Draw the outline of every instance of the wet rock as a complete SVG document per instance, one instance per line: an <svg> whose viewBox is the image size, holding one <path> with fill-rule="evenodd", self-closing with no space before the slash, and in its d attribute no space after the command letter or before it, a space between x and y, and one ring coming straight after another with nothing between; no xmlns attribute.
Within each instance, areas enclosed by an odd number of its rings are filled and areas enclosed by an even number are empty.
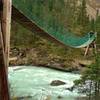
<svg viewBox="0 0 100 100"><path fill-rule="evenodd" d="M66 88L67 91L68 89L71 93L75 88L75 86L71 86L73 87Z"/></svg>
<svg viewBox="0 0 100 100"><path fill-rule="evenodd" d="M64 98L61 96L56 97L59 99L60 99Z"/></svg>
<svg viewBox="0 0 100 100"><path fill-rule="evenodd" d="M51 82L50 85L53 86L57 86L67 84L64 82L59 80L55 80Z"/></svg>

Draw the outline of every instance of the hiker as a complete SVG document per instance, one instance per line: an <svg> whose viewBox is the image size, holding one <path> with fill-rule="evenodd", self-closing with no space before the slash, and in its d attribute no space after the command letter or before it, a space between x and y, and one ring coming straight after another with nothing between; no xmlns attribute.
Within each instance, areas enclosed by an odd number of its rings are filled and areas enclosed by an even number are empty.
<svg viewBox="0 0 100 100"><path fill-rule="evenodd" d="M95 34L93 31L92 31L89 32L90 38Z"/></svg>
<svg viewBox="0 0 100 100"><path fill-rule="evenodd" d="M93 47L95 53L97 53L96 50L96 42L97 32L90 31L89 33L90 39L94 34L95 36L95 38L91 44L87 46L84 56L86 56L88 52L90 47Z"/></svg>

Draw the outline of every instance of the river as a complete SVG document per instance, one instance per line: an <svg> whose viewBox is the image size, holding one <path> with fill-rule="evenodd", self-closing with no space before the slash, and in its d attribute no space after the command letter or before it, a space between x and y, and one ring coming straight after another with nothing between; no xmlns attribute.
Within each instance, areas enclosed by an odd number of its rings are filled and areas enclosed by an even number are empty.
<svg viewBox="0 0 100 100"><path fill-rule="evenodd" d="M53 69L44 68L44 67L27 66L18 66L14 67L9 67L9 79L10 87L11 97L19 97L19 99L17 100L77 100L77 97L81 97L82 95L77 92L77 90L71 91L67 89L71 87L74 85L73 81L80 78L80 75L78 74L71 73L58 71ZM65 82L66 84L58 86L51 86L50 83L55 80L59 80ZM28 99L25 99L26 97ZM24 96L25 98L23 98Z"/></svg>

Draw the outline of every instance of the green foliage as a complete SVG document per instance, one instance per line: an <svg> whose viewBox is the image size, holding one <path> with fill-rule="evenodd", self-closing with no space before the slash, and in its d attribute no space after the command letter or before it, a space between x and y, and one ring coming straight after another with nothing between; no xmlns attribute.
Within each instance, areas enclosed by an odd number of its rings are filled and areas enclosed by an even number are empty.
<svg viewBox="0 0 100 100"><path fill-rule="evenodd" d="M53 27L55 29L55 33L57 30L61 33L67 34L66 33L67 29L68 30L76 33L78 32L82 32L83 33L88 31L87 28L89 21L86 11L86 0L82 0L82 3L79 5L78 6L79 1L77 0L65 0L67 1L63 0L33 0L35 1L31 0L29 1L25 0L21 0L20 3L16 0L13 1L16 6L27 14L31 19L36 21L37 19L37 24L38 22L41 26L45 26L45 29L47 29L51 27ZM78 27L80 31L77 31L75 32L75 28L76 28ZM34 17L32 17L33 15L34 13ZM80 28L81 27L83 28Z"/></svg>
<svg viewBox="0 0 100 100"><path fill-rule="evenodd" d="M37 18L41 19L42 23L39 21L41 20L37 20L38 22L36 23L40 23L43 24L46 28L45 31L47 31L46 29L50 29L51 34L55 34L55 36L57 36L56 32L57 31L59 31L60 34L64 34L69 33L64 30L66 30L70 31L74 33L77 33L78 35L82 35L82 33L86 33L93 29L96 29L94 28L95 26L98 33L100 32L100 18L98 15L96 21L92 20L90 21L86 13L86 0L82 0L82 2L79 6L78 4L78 0L66 0L66 3L65 0L34 0L34 3L33 0L27 1L29 0L21 0L19 4L19 1L18 0L14 0L15 4L18 4L20 8L20 9L24 9L24 10L28 15L29 17L31 16L32 18L32 14L34 14L35 17L32 19L39 17ZM32 33L21 26L17 23L13 22L12 25L12 31L11 40L11 44L15 46L35 46L37 45L43 48L46 46L48 47L47 51L52 52L57 52L56 54L60 55L64 55L65 51L67 51L67 53L71 55L72 52L74 51L76 55L76 56L81 55L80 50L77 49L73 50L69 48L70 49L64 49L60 47L57 47L56 49L55 45L51 45L50 44L50 43L43 42L42 38L37 36L37 35L32 34ZM56 30L56 31L52 31L52 27ZM60 40L61 38L61 36L63 35L59 35ZM100 40L98 37L98 44ZM71 57L75 56L73 53ZM31 13L28 14L28 11L33 13ZM51 47L51 49L48 49L48 48L50 48ZM65 39L66 41L68 40L66 39ZM70 32L69 35L70 37ZM42 45L45 44L44 46ZM59 50L59 54L58 52ZM30 9L27 9L28 8ZM98 36L99 38L99 35Z"/></svg>
<svg viewBox="0 0 100 100"><path fill-rule="evenodd" d="M32 46L35 42L35 41L39 40L37 38L39 37L37 37L32 33L23 27L19 24L13 21L12 23L11 36L11 46L17 46L21 47L22 46L26 46L26 47L28 46Z"/></svg>
<svg viewBox="0 0 100 100"><path fill-rule="evenodd" d="M34 17L36 14L36 18L38 17L42 20L42 24L44 24L47 28L51 29L51 26L53 26L55 30L58 30L60 34L67 34L62 31L68 30L72 32L79 34L77 35L82 35L82 33L86 33L91 30L96 26L97 33L98 32L100 32L100 18L98 15L96 22L94 20L90 21L86 13L86 1L84 0L82 0L82 2L79 6L78 4L78 0L66 0L66 3L65 0L34 0L34 3L33 0L30 0L30 2L27 0L21 0L19 4L18 0L16 0L12 2L15 2L17 5L17 2L21 8L22 9L26 10L26 14L27 12L27 10L34 13ZM75 56L81 55L80 50L64 49L60 47L57 48L53 45L51 45L48 43L44 43L41 37L39 37L33 34L29 31L24 28L17 23L13 22L12 25L12 31L11 40L11 44L15 46L37 46L35 45L41 46L41 44L43 45L43 43L49 48L49 45L50 45L51 48L51 52L62 52L56 54L63 55L67 50L68 54L70 54L74 51L77 55ZM33 15L30 12L29 17ZM73 53L72 58L74 55ZM62 29L66 28L65 29L65 30ZM44 47L44 46L41 47L45 48ZM49 49L47 51L50 51ZM25 9L28 8L30 9ZM55 33L54 31L53 33ZM21 6L22 5L24 6ZM60 36L61 38L61 35Z"/></svg>
<svg viewBox="0 0 100 100"><path fill-rule="evenodd" d="M79 11L78 20L80 25L85 26L87 23L86 19L87 19L86 6L86 0L82 0L82 3L79 7Z"/></svg>
<svg viewBox="0 0 100 100"><path fill-rule="evenodd" d="M86 0L82 0L82 2L79 7L78 10L77 22L80 28L81 27L82 27L81 32L84 33L89 31L89 28L88 30L90 19L89 21L89 16L87 16L86 4Z"/></svg>
<svg viewBox="0 0 100 100"><path fill-rule="evenodd" d="M98 97L100 97L100 54L99 54L95 56L95 63L94 63L86 68L86 69L83 73L80 80L76 80L75 82L76 86L80 86L81 84L81 87L85 87L88 83L88 85L89 89L88 87L87 90L84 92L88 94L86 95L89 95L89 100L91 98L95 98L92 100L98 100ZM84 90L85 88L82 89Z"/></svg>

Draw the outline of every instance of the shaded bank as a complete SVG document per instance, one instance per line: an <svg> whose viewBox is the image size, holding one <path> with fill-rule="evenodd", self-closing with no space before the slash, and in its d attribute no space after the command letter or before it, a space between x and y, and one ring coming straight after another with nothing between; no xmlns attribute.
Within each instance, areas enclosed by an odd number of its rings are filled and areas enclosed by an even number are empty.
<svg viewBox="0 0 100 100"><path fill-rule="evenodd" d="M73 58L75 57L71 58L69 55L68 58L66 53L65 56L66 54L65 58L63 55L61 56L58 55L51 52L52 53L45 52L45 49L43 52L42 48L23 48L25 49L21 48L13 48L11 51L11 57L15 57L18 59L10 61L10 65L14 66L21 65L31 65L35 66L33 65L40 67L42 66L51 68L63 71L70 72L75 72L80 71L85 68L85 66L90 64L93 62L90 60L84 60L86 59L82 60L81 59L79 60L78 58L76 59Z"/></svg>

